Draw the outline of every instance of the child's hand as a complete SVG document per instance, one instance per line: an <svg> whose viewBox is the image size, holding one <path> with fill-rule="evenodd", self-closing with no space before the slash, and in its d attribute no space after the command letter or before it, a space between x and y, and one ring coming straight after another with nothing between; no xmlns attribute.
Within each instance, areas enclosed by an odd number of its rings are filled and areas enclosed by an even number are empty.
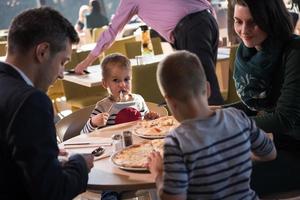
<svg viewBox="0 0 300 200"><path fill-rule="evenodd" d="M109 113L104 112L106 113L100 113L92 117L91 120L92 125L96 127L101 127L106 125L109 115Z"/></svg>
<svg viewBox="0 0 300 200"><path fill-rule="evenodd" d="M152 111L148 111L150 112L146 113L144 118L147 120L153 120L158 118L161 116L157 113Z"/></svg>
<svg viewBox="0 0 300 200"><path fill-rule="evenodd" d="M163 163L162 158L159 152L154 151L154 152L151 153L148 158L148 164L147 162L146 166L149 170L151 173L152 174L156 177L159 175L157 174L161 174L163 169Z"/></svg>

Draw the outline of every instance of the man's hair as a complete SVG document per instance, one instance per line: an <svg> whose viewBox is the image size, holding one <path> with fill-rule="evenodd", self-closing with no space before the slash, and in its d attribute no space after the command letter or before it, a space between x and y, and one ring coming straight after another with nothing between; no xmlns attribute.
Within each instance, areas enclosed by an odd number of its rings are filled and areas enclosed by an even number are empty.
<svg viewBox="0 0 300 200"><path fill-rule="evenodd" d="M275 41L278 40L280 41L289 39L293 33L294 29L291 16L288 12L286 7L282 0L233 0L233 5L237 4L243 6L248 7L255 23L259 26L260 29L267 33L270 38Z"/></svg>
<svg viewBox="0 0 300 200"><path fill-rule="evenodd" d="M105 57L101 63L102 73L103 80L104 79L109 78L110 74L111 65L114 65L119 67L123 69L127 69L131 70L131 66L130 61L127 57L121 54L115 53L114 53Z"/></svg>
<svg viewBox="0 0 300 200"><path fill-rule="evenodd" d="M159 63L157 73L157 79L159 83L160 88L163 92L169 96L181 101L185 102L190 98L196 96L205 94L206 88L206 78L205 73L200 60L196 55L187 51L178 51L171 54Z"/></svg>
<svg viewBox="0 0 300 200"><path fill-rule="evenodd" d="M31 48L40 43L44 42L48 42L50 45L50 52L53 54L66 49L67 37L72 44L79 42L79 38L72 24L64 17L57 11L49 7L43 7L41 8L36 8L27 10L23 12L14 18L11 24L9 29L8 40L8 52L13 54L17 52L21 53L25 53Z"/></svg>

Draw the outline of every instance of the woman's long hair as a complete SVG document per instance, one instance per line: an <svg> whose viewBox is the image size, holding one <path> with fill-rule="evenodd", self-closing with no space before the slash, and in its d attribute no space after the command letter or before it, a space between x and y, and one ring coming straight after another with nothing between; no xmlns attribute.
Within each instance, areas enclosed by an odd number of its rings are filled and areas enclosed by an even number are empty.
<svg viewBox="0 0 300 200"><path fill-rule="evenodd" d="M248 7L255 23L259 26L260 29L267 33L269 37L273 40L288 40L291 36L293 34L294 28L291 17L285 5L282 0L233 0L233 5L237 4Z"/></svg>

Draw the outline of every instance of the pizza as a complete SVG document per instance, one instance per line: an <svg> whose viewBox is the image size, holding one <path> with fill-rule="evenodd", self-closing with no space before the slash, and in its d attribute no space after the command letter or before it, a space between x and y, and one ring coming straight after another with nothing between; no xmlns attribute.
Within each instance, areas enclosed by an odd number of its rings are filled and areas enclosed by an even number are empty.
<svg viewBox="0 0 300 200"><path fill-rule="evenodd" d="M139 144L135 144L123 149L112 156L112 162L118 166L125 169L144 168L147 162L147 159L150 153L154 151L154 150L160 152L162 156L163 154L164 139L154 139L156 140L151 140L143 142Z"/></svg>
<svg viewBox="0 0 300 200"><path fill-rule="evenodd" d="M134 128L134 133L139 136L149 138L154 138L165 137L173 128L177 127L179 123L178 123L174 117L170 116L166 116L153 120L144 120L138 123L135 129Z"/></svg>

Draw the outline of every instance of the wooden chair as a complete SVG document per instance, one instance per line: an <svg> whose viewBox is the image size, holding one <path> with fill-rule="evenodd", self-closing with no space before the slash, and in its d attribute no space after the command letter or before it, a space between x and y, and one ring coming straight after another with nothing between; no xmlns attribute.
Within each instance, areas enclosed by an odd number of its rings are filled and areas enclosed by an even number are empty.
<svg viewBox="0 0 300 200"><path fill-rule="evenodd" d="M56 133L60 141L61 142L62 142L76 136L80 134L80 132L86 123L91 113L95 106L96 105L90 105L74 112L58 121L55 125L56 127Z"/></svg>
<svg viewBox="0 0 300 200"><path fill-rule="evenodd" d="M157 113L161 116L159 117L168 116L168 110L164 107L159 107L158 104L151 102L146 102L146 106L147 105L149 110Z"/></svg>
<svg viewBox="0 0 300 200"><path fill-rule="evenodd" d="M48 89L47 94L52 101L53 106L55 111L59 116L59 117L63 117L58 107L57 102L58 102L57 100L62 97L65 96L63 87L62 82L62 80L57 79Z"/></svg>
<svg viewBox="0 0 300 200"><path fill-rule="evenodd" d="M150 64L133 66L132 69L132 92L135 93L142 95L145 100L145 101L150 102L156 103L158 104L165 101L159 90L158 85L156 79L156 72L158 63L152 63Z"/></svg>
<svg viewBox="0 0 300 200"><path fill-rule="evenodd" d="M92 33L92 40L93 42L97 42L101 34L106 30L107 26L102 26L104 27L97 28L93 28Z"/></svg>
<svg viewBox="0 0 300 200"><path fill-rule="evenodd" d="M154 37L156 38L151 38L151 41L153 49L154 55L164 54L163 53L161 42L161 39L158 37Z"/></svg>
<svg viewBox="0 0 300 200"><path fill-rule="evenodd" d="M240 100L240 99L237 94L233 78L234 66L235 59L236 57L236 53L238 46L236 45L230 47L229 65L229 69L228 86L228 90L227 95L224 96L228 98L225 98L225 104L228 104L236 102Z"/></svg>
<svg viewBox="0 0 300 200"><path fill-rule="evenodd" d="M105 52L104 50L104 55L108 55L114 53L120 53L126 56L127 56L125 47L125 43L134 42L135 40L135 36L128 36L130 37L125 37L115 41L111 46L111 47L106 50Z"/></svg>
<svg viewBox="0 0 300 200"><path fill-rule="evenodd" d="M78 84L63 80L62 83L67 103L70 104L71 107L73 111L90 105L96 104L96 103L107 95L107 91L102 87L88 87L82 86ZM72 53L71 61L65 66L65 70L72 69L88 54L88 51L76 52L76 51ZM93 64L99 63L99 62L98 58Z"/></svg>
<svg viewBox="0 0 300 200"><path fill-rule="evenodd" d="M133 41L135 42L131 42L125 43L125 48L127 57L130 59L132 59L136 57L134 56L142 55L141 46L141 41Z"/></svg>
<svg viewBox="0 0 300 200"><path fill-rule="evenodd" d="M0 56L5 56L7 51L7 41L0 41Z"/></svg>

